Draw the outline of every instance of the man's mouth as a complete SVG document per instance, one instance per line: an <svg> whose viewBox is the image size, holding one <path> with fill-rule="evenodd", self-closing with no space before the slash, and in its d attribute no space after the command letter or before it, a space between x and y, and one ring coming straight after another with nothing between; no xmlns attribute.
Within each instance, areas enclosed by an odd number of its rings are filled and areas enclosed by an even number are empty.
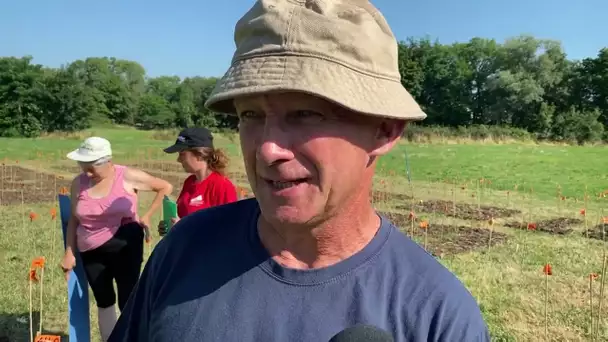
<svg viewBox="0 0 608 342"><path fill-rule="evenodd" d="M293 187L303 183L307 181L308 180L304 178L302 179L295 180L289 181L280 181L266 180L267 183L273 188L277 190L281 190Z"/></svg>

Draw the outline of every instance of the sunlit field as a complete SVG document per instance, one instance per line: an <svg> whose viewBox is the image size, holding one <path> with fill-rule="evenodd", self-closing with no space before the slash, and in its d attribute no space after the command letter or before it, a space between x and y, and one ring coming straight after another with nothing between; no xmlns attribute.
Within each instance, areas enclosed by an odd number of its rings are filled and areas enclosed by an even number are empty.
<svg viewBox="0 0 608 342"><path fill-rule="evenodd" d="M559 341L608 340L604 287L606 267L604 224L608 226L608 175L606 171L608 152L607 147L595 147L524 144L458 144L445 141L439 143L417 144L402 143L389 155L380 160L372 197L375 207L451 270L462 280L478 301L495 341L529 341L546 339ZM56 200L59 193L66 192L70 181L80 169L64 155L78 146L81 140L90 135L103 136L112 142L116 162L141 168L172 183L177 194L186 175L172 155L165 155L161 149L173 143L177 132L147 132L126 128L104 128L63 136L52 136L36 139L0 139L3 160L0 169L0 275L0 341L27 341L30 333L30 284L33 295L33 329L38 331L41 320L43 333L62 335L67 333L67 289L59 264L63 251L63 241ZM216 145L226 150L231 158L229 176L240 188L240 197L251 196L240 156L238 136L217 134ZM31 284L29 274L32 261L41 255L46 259L43 278ZM96 323L96 310L91 310L93 340L99 340ZM152 243L146 246L147 257L160 237L155 235ZM152 198L144 193L140 204L145 207ZM40 313L40 289L43 285L43 309ZM161 220L159 212L153 223Z"/></svg>

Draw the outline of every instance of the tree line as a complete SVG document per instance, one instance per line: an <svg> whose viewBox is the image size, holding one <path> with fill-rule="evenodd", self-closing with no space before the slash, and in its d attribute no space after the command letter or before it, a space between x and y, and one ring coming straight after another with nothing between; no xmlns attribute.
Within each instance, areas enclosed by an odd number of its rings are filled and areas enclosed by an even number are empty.
<svg viewBox="0 0 608 342"><path fill-rule="evenodd" d="M410 38L399 43L399 67L403 84L427 112L428 118L416 129L450 130L454 132L473 130L482 137L489 132L498 130L514 136L527 135L539 140L565 141L578 143L608 141L608 48L600 49L597 56L578 60L569 60L559 42L520 35L498 44L494 39L474 38L465 43L442 44L427 38ZM74 61L59 68L51 68L32 63L32 56L0 57L0 137L35 137L46 132L83 130L97 123L110 123L135 126L144 129L175 128L198 125L219 129L235 130L237 122L234 117L208 111L203 105L218 79L214 77L187 77L183 79L176 76L148 77L143 66L137 62L109 57L93 57Z"/></svg>

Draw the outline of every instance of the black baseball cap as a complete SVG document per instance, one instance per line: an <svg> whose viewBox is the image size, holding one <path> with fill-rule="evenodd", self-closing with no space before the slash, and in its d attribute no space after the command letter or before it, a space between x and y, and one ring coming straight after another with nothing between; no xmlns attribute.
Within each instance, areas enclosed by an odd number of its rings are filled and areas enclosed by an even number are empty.
<svg viewBox="0 0 608 342"><path fill-rule="evenodd" d="M187 128L181 131L178 136L174 145L164 149L164 152L169 153L174 153L183 151L191 148L202 147L206 147L213 148L213 137L211 133L208 129L201 127L194 127L190 128Z"/></svg>

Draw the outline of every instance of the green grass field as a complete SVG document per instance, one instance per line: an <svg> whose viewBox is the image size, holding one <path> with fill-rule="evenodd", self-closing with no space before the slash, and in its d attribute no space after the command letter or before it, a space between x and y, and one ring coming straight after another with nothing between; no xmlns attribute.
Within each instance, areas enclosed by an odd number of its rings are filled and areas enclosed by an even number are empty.
<svg viewBox="0 0 608 342"><path fill-rule="evenodd" d="M563 341L591 340L596 329L599 340L608 340L605 296L601 290L605 243L601 241L601 218L608 215L608 198L598 195L608 189L607 163L608 150L604 147L581 147L520 144L436 144L414 145L403 143L392 153L381 160L374 195L374 204L460 278L477 298L495 341L527 341L544 339L546 327L549 340ZM4 220L0 224L0 274L5 275L0 281L0 341L26 341L29 331L29 265L36 256L46 256L42 318L44 332L66 333L67 329L67 295L65 282L58 266L63 247L59 221L51 219L50 210L56 205L52 198L77 170L64 156L86 136L94 134L106 137L112 142L117 162L138 166L168 179L177 184L185 177L173 157L164 155L161 150L173 142L176 132L144 132L126 128L101 128L77 134L30 139L0 139L0 158L4 158L2 172L0 214ZM247 187L236 137L217 135L216 144L226 149L231 157L230 174L240 186ZM430 224L427 229L419 228L419 222L408 221L407 216L411 210ZM34 311L38 312L40 283L34 286ZM98 341L95 312L91 309L93 337ZM412 184L406 178L406 153L410 164ZM547 277L543 273L543 266L551 263L553 274ZM53 177L23 170L36 170L60 176ZM596 273L600 276L590 282L590 273ZM537 224L535 230L526 229L529 223ZM143 195L142 207L151 199ZM32 211L38 215L33 221L29 216ZM154 244L146 247L148 255ZM586 217L579 213L585 207Z"/></svg>

